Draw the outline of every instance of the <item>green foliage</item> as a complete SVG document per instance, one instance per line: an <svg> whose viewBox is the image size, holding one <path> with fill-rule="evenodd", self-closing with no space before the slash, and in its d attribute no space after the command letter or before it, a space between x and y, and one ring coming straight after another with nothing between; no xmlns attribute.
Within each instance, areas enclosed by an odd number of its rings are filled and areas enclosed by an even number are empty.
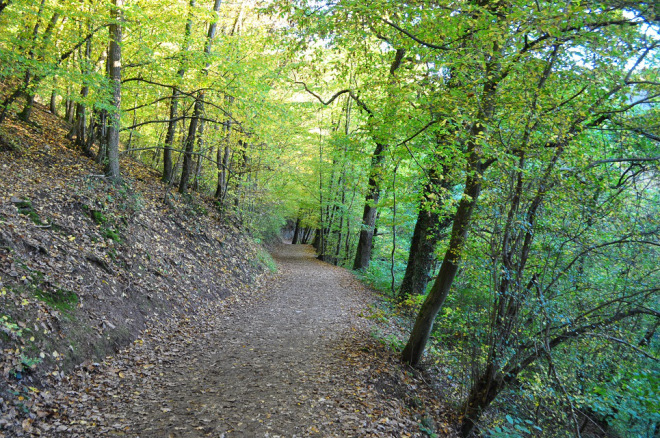
<svg viewBox="0 0 660 438"><path fill-rule="evenodd" d="M95 221L97 225L104 225L108 220L106 216L100 211L94 210L90 210L90 214L91 218Z"/></svg>
<svg viewBox="0 0 660 438"><path fill-rule="evenodd" d="M18 338L22 337L23 333L23 329L14 321L10 315L6 315L2 314L4 315L0 315L0 330L3 336L7 337L9 339L14 338Z"/></svg>
<svg viewBox="0 0 660 438"><path fill-rule="evenodd" d="M43 223L38 214L34 209L33 205L28 199L13 203L18 210L19 213L26 216L30 218L34 224L39 225L47 225Z"/></svg>
<svg viewBox="0 0 660 438"><path fill-rule="evenodd" d="M411 2L342 0L321 6L305 0L271 2L261 11L245 2L225 3L217 15L207 5L160 1L127 3L124 12L122 140L133 158L160 172L166 126L174 101L181 119L170 144L183 145L195 100L203 96L205 125L195 133L191 185L202 195L213 196L221 216L262 242L276 241L285 223L300 218L302 226L318 230L320 259L351 268L366 201L378 208L371 265L359 278L389 295L401 284L418 208L449 216L472 201L464 227L466 237L439 242L437 254L459 268L434 327L431 354L441 354L450 375L467 389L492 369L511 377L489 411L487 405L479 427L491 436L548 436L572 433L576 408L620 434L650 435L657 419L657 339L659 195L658 188L658 36L651 2L536 2ZM11 113L24 101L9 96L55 94L85 106L89 118L113 109L102 63L109 42L106 27L112 20L109 3L13 0L0 16L0 80L4 84L2 100ZM141 208L141 201L128 185L105 185L105 196L89 201L88 213L103 237L121 243L121 230ZM410 297L396 310L373 313L380 323L420 308L425 296ZM54 305L75 304L74 296L58 290L44 295ZM423 187L433 171L442 176L443 186L430 193ZM186 214L208 215L206 206L191 196ZM30 202L17 208L37 225L44 225ZM21 150L0 126L0 148ZM210 46L207 36L210 22L217 23L219 35ZM259 253L254 261L275 269L267 254ZM183 155L176 147L172 153L175 169L180 169ZM477 181L479 190L462 193ZM400 341L383 339L397 349ZM378 144L383 154L372 156ZM639 343L650 332L648 344Z"/></svg>
<svg viewBox="0 0 660 438"><path fill-rule="evenodd" d="M33 290L34 296L52 307L62 311L70 311L74 309L79 300L78 296L74 292L59 288L57 288L48 291L41 289L35 287Z"/></svg>
<svg viewBox="0 0 660 438"><path fill-rule="evenodd" d="M276 263L270 254L266 250L262 248L258 248L257 251L256 262L267 268L272 274L278 271L278 268Z"/></svg>

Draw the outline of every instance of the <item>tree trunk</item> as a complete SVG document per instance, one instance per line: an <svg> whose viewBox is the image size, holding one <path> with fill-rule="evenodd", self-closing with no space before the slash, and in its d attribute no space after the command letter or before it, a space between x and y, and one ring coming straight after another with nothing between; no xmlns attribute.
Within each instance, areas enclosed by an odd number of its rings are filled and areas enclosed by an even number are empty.
<svg viewBox="0 0 660 438"><path fill-rule="evenodd" d="M83 102L87 97L89 93L89 86L86 81L80 91L81 101L75 105L76 111L76 118L68 137L72 138L76 136L76 144L81 147L86 154L91 156L91 145L87 138L88 137L87 126L87 108ZM91 37L86 41L85 52L84 66L82 70L83 75L89 74L89 66L91 55L92 41ZM92 29L88 24L88 29Z"/></svg>
<svg viewBox="0 0 660 438"><path fill-rule="evenodd" d="M468 437L472 432L484 409L493 401L503 388L504 384L503 376L500 370L494 365L490 364L473 385L467 399L462 408L463 420L460 427L460 433L462 437Z"/></svg>
<svg viewBox="0 0 660 438"><path fill-rule="evenodd" d="M190 121L188 133L185 144L181 178L179 184L179 192L185 194L188 188L189 179L192 172L193 159L192 154L194 150L196 135L198 127L198 122L202 112L202 103L200 99L195 100L193 115Z"/></svg>
<svg viewBox="0 0 660 438"><path fill-rule="evenodd" d="M298 217L295 224L294 235L293 234L292 244L296 244L300 243L301 237L301 229L300 218Z"/></svg>
<svg viewBox="0 0 660 438"><path fill-rule="evenodd" d="M169 183L173 177L172 147L176 133L178 113L178 105L180 93L179 89L175 87L172 91L172 97L170 101L169 121L165 141L163 153L163 169L162 182ZM192 11L195 5L195 0L190 0L189 5L189 16L186 23L184 43L182 52L187 52L189 48L189 41L192 30ZM183 66L178 70L177 74L180 79L184 77L186 70Z"/></svg>
<svg viewBox="0 0 660 438"><path fill-rule="evenodd" d="M168 127L163 152L163 169L162 182L169 183L173 176L172 147L176 133L176 119L178 115L178 96L179 94L178 89L174 88L172 92L172 97L170 103L170 110L169 114L170 120L168 123Z"/></svg>
<svg viewBox="0 0 660 438"><path fill-rule="evenodd" d="M353 265L354 270L366 269L369 265L373 244L374 229L376 221L377 207L380 196L380 187L379 183L382 164L384 158L383 153L386 145L380 143L376 143L376 147L372 159L368 185L368 190L365 201L365 206L363 211L362 222L356 254Z"/></svg>
<svg viewBox="0 0 660 438"><path fill-rule="evenodd" d="M18 115L19 119L25 122L29 122L32 114L32 110L35 102L35 95L32 93L27 93L25 99L26 99L25 104L22 110Z"/></svg>
<svg viewBox="0 0 660 438"><path fill-rule="evenodd" d="M43 79L43 76L38 76L34 75L28 70L26 74L24 89L26 98L24 108L19 114L19 118L25 122L29 122L31 117L33 108L35 103L35 94L29 87L32 82L37 83ZM55 12L51 18L42 36L42 45L45 45L49 41L57 22L59 19L59 13ZM37 45L38 32L45 2L42 0L37 19L33 32L33 43ZM35 54L31 49L29 55L31 60L35 58Z"/></svg>
<svg viewBox="0 0 660 438"><path fill-rule="evenodd" d="M219 173L218 176L217 186L215 194L215 198L219 201L221 205L224 205L227 192L230 158L230 148L228 144L226 144L223 152L222 148L218 148L218 153L217 160Z"/></svg>
<svg viewBox="0 0 660 438"><path fill-rule="evenodd" d="M311 243L312 247L318 250L320 243L320 236L321 232L320 228L316 228L314 232L314 237Z"/></svg>
<svg viewBox="0 0 660 438"><path fill-rule="evenodd" d="M56 80L54 80L54 83L50 98L49 109L51 113L52 114L56 116L58 115L57 112L57 95L56 84Z"/></svg>
<svg viewBox="0 0 660 438"><path fill-rule="evenodd" d="M205 126L205 122L202 118L199 123L197 138L199 155L197 157L194 174L192 188L193 191L199 191L199 180L201 176L202 170L202 161L206 155L207 151L205 149L204 136Z"/></svg>
<svg viewBox="0 0 660 438"><path fill-rule="evenodd" d="M409 339L402 353L402 361L414 366L419 363L434 324L435 317L445 301L458 269L472 217L482 186L482 174L489 165L483 163L476 142L479 136L483 134L484 129L482 124L475 124L470 133L471 140L468 145L469 159L465 188L457 209L454 220L449 245L446 251L437 277L430 291L419 312Z"/></svg>
<svg viewBox="0 0 660 438"><path fill-rule="evenodd" d="M122 13L120 9L123 5L123 0L113 0L113 16L116 20L109 26L110 36L110 42L108 50L108 75L112 85L113 91L112 101L113 111L110 115L107 131L107 158L106 173L109 178L114 181L120 180L119 154L119 136L120 122L121 100L121 54L122 28L119 22L121 19Z"/></svg>
<svg viewBox="0 0 660 438"><path fill-rule="evenodd" d="M192 171L192 166L193 162L192 155L196 139L197 130L202 116L204 112L204 106L203 101L205 92L201 91L198 94L195 102L193 115L190 122L188 136L184 153L184 158L180 183L179 184L179 192L183 194L187 191L189 181ZM209 26L206 44L204 52L209 57L212 45L217 29L217 21L213 20ZM223 0L215 0L213 12L217 15ZM209 68L210 63L207 63L204 72Z"/></svg>
<svg viewBox="0 0 660 438"><path fill-rule="evenodd" d="M453 215L447 215L441 219L437 200L443 200L445 196L445 190L449 188L448 176L448 168L443 165L443 177L439 176L436 168L431 168L429 172L429 179L423 189L423 197L420 203L420 207L412 239L405 274L397 296L401 302L412 295L424 294L430 278L431 268L435 260L435 247L442 236L442 231L450 225L453 220Z"/></svg>
<svg viewBox="0 0 660 438"><path fill-rule="evenodd" d="M75 115L75 105L73 101L70 97L68 97L66 103L65 107L66 115L65 113L66 122L70 124L73 124Z"/></svg>

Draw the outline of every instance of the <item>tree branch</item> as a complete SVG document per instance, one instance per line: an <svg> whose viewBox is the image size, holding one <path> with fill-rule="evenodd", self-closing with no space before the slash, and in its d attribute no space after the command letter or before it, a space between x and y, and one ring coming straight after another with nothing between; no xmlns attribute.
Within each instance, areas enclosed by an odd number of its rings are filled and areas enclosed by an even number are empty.
<svg viewBox="0 0 660 438"><path fill-rule="evenodd" d="M295 85L296 84L302 85L307 92L318 100L324 105L326 106L330 104L338 97L344 94L348 94L362 109L370 115L373 116L373 112L367 107L365 103L360 100L350 89L346 89L339 91L332 96L328 101L323 101L322 97L310 90L306 84L301 81L294 81Z"/></svg>

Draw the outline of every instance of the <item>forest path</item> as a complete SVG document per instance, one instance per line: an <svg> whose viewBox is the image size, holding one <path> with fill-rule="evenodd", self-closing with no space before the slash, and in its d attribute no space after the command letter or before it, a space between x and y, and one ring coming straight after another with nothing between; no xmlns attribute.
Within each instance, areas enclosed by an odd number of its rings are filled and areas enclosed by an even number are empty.
<svg viewBox="0 0 660 438"><path fill-rule="evenodd" d="M108 358L101 364L86 362L65 378L56 394L46 395L52 414L47 413L27 426L38 427L52 437L152 437L156 438L199 437L229 438L234 437L423 437L433 430L440 436L456 436L450 425L456 422L455 415L438 398L438 391L425 383L423 376L402 366L396 353L372 335L375 330L380 338L403 335L390 325L381 326L368 316L377 298L348 271L316 260L310 246L281 244L273 252L280 271L261 285L222 300L212 309L199 307L196 314L186 314L184 318L161 319L129 347Z"/></svg>
<svg viewBox="0 0 660 438"><path fill-rule="evenodd" d="M366 317L375 298L349 271L316 260L310 246L281 244L272 253L279 265L279 273L249 296L238 298L215 314L191 316L190 323L147 334L147 338L114 358L108 370L93 373L96 384L86 380L78 390L86 402L72 405L67 417L75 420L58 428L69 433L85 430L80 436L193 437L426 437L419 427L422 420L427 428L435 422L442 437L450 433L446 410L423 380L402 368L395 353L373 338L374 323Z"/></svg>
<svg viewBox="0 0 660 438"><path fill-rule="evenodd" d="M219 315L219 324L200 350L194 344L167 365L159 379L164 385L143 384L138 390L142 395L131 408L133 421L132 430L142 436L164 437L227 436L261 437L325 435L323 427L339 419L335 400L336 384L343 380L341 373L343 341L357 329L356 315L365 310L365 296L356 292L352 275L347 271L315 260L311 247L300 245L280 245L273 253L280 270L280 277L256 304L227 315Z"/></svg>

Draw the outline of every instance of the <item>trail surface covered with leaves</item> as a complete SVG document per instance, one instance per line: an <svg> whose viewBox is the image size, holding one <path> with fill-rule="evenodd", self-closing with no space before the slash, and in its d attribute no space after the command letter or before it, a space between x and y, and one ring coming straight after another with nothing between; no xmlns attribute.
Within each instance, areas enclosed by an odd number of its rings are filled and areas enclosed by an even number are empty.
<svg viewBox="0 0 660 438"><path fill-rule="evenodd" d="M399 366L395 356L369 334L372 321L365 317L372 295L347 271L315 260L309 246L280 245L274 252L281 273L250 294L229 299L212 312L183 324L149 332L132 346L95 370L80 369L79 378L72 381L71 398L65 417L71 420L53 429L67 436L231 437L374 436L428 436L420 428L448 436L451 431L444 421L445 411L422 380Z"/></svg>

